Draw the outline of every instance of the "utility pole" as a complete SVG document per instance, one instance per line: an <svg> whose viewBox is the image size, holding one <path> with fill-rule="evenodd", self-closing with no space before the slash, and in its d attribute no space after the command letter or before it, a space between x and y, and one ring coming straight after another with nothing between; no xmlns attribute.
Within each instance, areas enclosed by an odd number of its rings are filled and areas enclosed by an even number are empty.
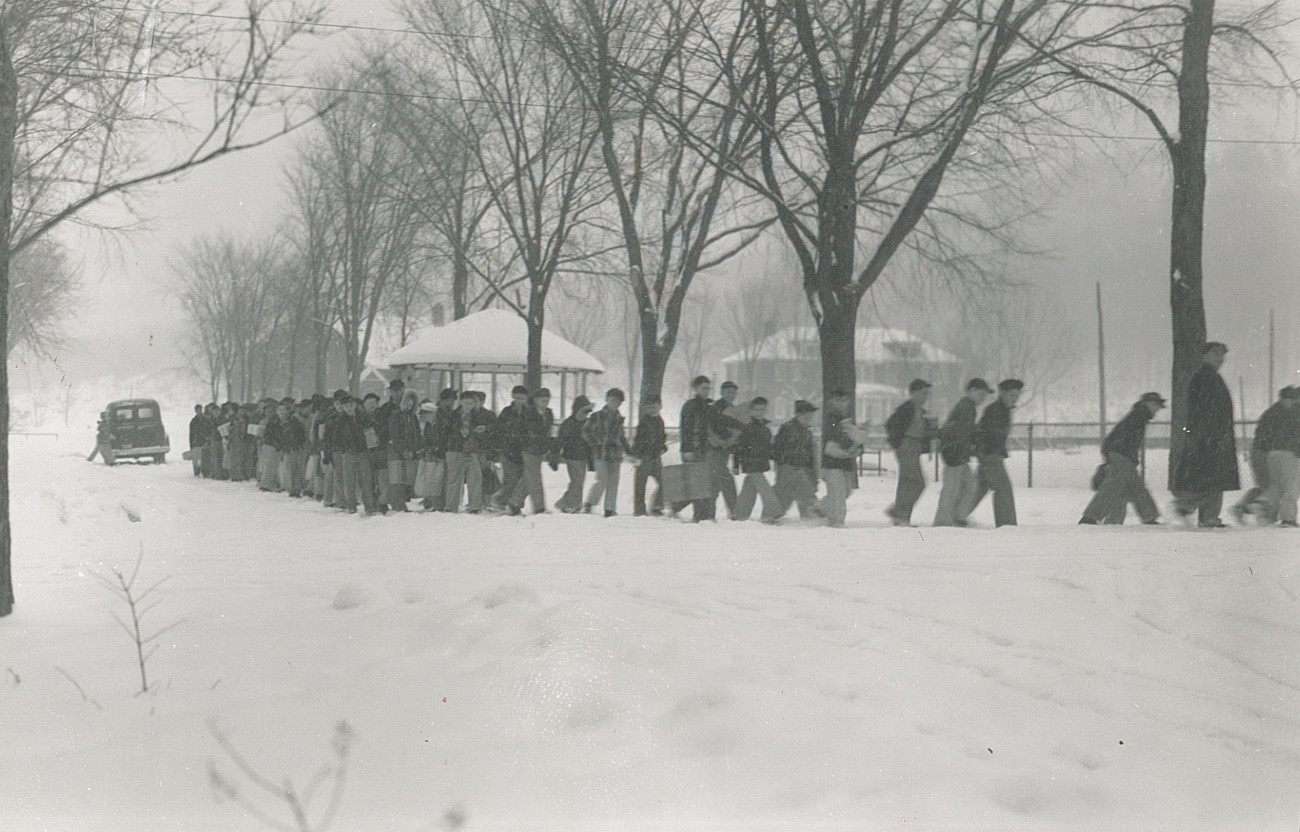
<svg viewBox="0 0 1300 832"><path fill-rule="evenodd" d="M1104 442L1107 428L1106 389L1105 382L1105 355L1104 332L1102 302L1100 281L1096 285L1096 299L1097 321L1099 401L1099 441Z"/></svg>

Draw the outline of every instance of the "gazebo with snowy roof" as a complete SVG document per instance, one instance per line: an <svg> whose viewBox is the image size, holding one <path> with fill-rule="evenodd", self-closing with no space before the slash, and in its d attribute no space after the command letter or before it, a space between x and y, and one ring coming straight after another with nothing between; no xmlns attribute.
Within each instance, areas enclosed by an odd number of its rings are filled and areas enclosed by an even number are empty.
<svg viewBox="0 0 1300 832"><path fill-rule="evenodd" d="M913 378L923 378L936 386L936 395L932 408L942 403L958 380L956 374L960 368L957 357L900 328L860 327L855 331L856 393L856 416L879 425L907 395L906 387ZM757 349L739 352L722 359L723 377L738 383L742 388L767 397L771 402L770 412L773 418L785 418L793 413L793 401L802 398L816 400L822 397L821 384L820 342L817 328L810 326L796 326L777 332Z"/></svg>
<svg viewBox="0 0 1300 832"><path fill-rule="evenodd" d="M526 372L528 332L526 323L520 316L504 310L492 308L471 314L443 326L430 327L418 332L402 347L387 356L386 365L406 378L418 381L422 375L428 384L438 372L440 385L450 376L450 384L458 388L464 385L466 375L488 376L491 406L496 409L498 375L517 376ZM599 360L567 340L545 329L542 335L542 375L558 375L559 413L563 415L569 396L569 382L573 380L573 392L585 394L589 375L604 373L605 367Z"/></svg>

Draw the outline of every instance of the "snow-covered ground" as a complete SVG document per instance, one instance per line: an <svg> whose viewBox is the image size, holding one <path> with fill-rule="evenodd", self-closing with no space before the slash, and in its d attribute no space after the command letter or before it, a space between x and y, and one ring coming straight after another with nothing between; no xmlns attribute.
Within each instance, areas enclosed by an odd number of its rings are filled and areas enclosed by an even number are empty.
<svg viewBox="0 0 1300 832"><path fill-rule="evenodd" d="M1078 528L1091 454L1044 461L1045 469L1077 472L1018 493L1022 526L994 531L986 504L974 530L885 527L893 479L869 479L851 499L848 530L630 518L630 472L624 474L622 516L473 517L424 514L357 519L249 487L195 479L177 453L167 466L86 464L87 435L13 441L15 614L0 621L0 829L6 832L256 830L294 821L287 806L252 783L255 775L304 795L310 829L327 812L332 780L305 794L345 720L352 734L334 830L1036 830L1296 830L1300 809L1300 536L1282 529ZM147 665L152 690L142 694L133 645L112 618L127 609L92 577L131 568L142 550L139 588L169 576L144 620L146 633L174 624ZM213 788L211 768L263 817ZM928 522L937 494L931 487L916 512Z"/></svg>

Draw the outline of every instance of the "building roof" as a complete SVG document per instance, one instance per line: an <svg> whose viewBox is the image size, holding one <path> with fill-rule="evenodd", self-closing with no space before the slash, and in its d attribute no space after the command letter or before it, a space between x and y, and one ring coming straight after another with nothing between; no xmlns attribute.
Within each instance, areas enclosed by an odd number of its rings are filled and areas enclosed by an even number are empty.
<svg viewBox="0 0 1300 832"><path fill-rule="evenodd" d="M419 331L402 347L390 354L381 365L391 368L414 367L448 371L521 373L526 370L528 334L526 322L519 315L500 309L486 309L439 327L430 327ZM605 365L588 353L558 335L544 330L542 336L542 372L580 371L602 373Z"/></svg>
<svg viewBox="0 0 1300 832"><path fill-rule="evenodd" d="M858 363L883 363L900 361L930 364L958 364L957 357L902 329L879 327L858 327L855 334L855 356ZM774 335L757 356L757 360L807 360L820 358L819 331L813 326L788 327ZM722 365L748 362L749 358L742 350L721 360Z"/></svg>

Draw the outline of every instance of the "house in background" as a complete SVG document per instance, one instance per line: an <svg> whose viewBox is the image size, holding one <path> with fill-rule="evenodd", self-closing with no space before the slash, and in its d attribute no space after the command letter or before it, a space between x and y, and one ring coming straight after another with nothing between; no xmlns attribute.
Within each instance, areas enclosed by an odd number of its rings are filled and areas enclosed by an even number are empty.
<svg viewBox="0 0 1300 832"><path fill-rule="evenodd" d="M960 363L957 357L903 330L891 328L860 328L856 331L855 354L857 368L856 419L869 422L878 429L896 406L907 398L907 384L916 377L930 381L935 387L929 410L941 414L960 392ZM769 418L775 421L789 419L793 414L793 403L800 398L822 403L820 345L817 329L812 326L797 326L778 331L756 348L731 355L721 360L723 380L733 380L740 386L742 400L761 394L770 400Z"/></svg>

